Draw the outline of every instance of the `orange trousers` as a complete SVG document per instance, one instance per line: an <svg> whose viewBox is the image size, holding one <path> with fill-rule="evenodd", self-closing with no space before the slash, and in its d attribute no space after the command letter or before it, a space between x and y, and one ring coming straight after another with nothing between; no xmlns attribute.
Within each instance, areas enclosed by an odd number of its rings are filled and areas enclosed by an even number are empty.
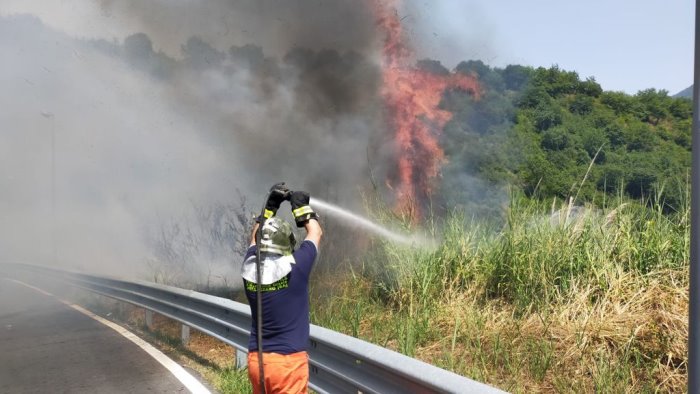
<svg viewBox="0 0 700 394"><path fill-rule="evenodd" d="M274 353L263 352L264 373L266 394L295 394L299 393L308 394L309 369L308 364L308 355L306 351L285 355ZM261 393L258 357L257 351L248 353L248 374L253 387L253 393L257 394Z"/></svg>

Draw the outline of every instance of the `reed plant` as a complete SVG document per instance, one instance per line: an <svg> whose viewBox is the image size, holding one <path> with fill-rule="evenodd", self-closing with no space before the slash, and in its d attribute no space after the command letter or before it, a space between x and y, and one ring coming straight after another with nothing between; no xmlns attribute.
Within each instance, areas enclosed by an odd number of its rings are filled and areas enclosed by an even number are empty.
<svg viewBox="0 0 700 394"><path fill-rule="evenodd" d="M333 291L313 304L313 321L382 345L513 392L676 392L684 390L686 360L689 241L689 205L668 212L658 195L654 203L618 200L599 208L592 206L574 206L573 200L544 203L514 195L501 221L484 222L467 219L464 214L454 213L441 225L440 241L435 248L410 248L377 240L360 262L345 274L333 276ZM312 292L319 293L324 286L322 279Z"/></svg>

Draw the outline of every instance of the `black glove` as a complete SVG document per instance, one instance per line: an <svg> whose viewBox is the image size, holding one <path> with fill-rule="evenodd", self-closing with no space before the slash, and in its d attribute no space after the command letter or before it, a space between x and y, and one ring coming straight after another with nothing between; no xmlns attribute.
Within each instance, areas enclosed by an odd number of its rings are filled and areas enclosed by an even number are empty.
<svg viewBox="0 0 700 394"><path fill-rule="evenodd" d="M274 216L279 208L282 202L289 200L291 195L291 191L286 187L284 182L275 184L271 187L267 201L266 200L264 215L257 218L255 222L261 223L263 219L267 219Z"/></svg>
<svg viewBox="0 0 700 394"><path fill-rule="evenodd" d="M297 227L304 227L307 221L311 219L318 219L318 216L309 205L310 197L309 193L302 191L296 191L291 193L290 201L292 206L292 212L296 222Z"/></svg>

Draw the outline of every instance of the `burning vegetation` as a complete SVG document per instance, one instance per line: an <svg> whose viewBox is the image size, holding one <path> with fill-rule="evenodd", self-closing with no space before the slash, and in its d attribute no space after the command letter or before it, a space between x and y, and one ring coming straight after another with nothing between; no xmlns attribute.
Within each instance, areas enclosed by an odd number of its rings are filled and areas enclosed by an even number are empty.
<svg viewBox="0 0 700 394"><path fill-rule="evenodd" d="M476 78L470 75L451 73L445 75L432 73L426 70L415 67L415 58L404 32L398 12L399 0L371 0L380 32L384 35L382 65L383 84L380 91L386 108L387 123L391 130L395 144L396 166L387 181L387 186L396 192L396 211L415 222L422 217L422 206L429 201L434 188L435 180L439 178L441 165L445 162L445 155L438 141L438 137L446 123L451 119L452 113L440 108L443 93L449 89L461 89L471 93L477 99L480 94L480 87Z"/></svg>

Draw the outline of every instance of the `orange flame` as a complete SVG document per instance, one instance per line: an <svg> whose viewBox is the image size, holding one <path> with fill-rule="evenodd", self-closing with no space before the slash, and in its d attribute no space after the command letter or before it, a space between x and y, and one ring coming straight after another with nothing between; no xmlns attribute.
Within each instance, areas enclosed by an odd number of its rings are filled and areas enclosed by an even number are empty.
<svg viewBox="0 0 700 394"><path fill-rule="evenodd" d="M444 153L438 142L438 136L447 122L451 119L452 113L438 108L445 90L453 88L458 88L471 92L477 99L481 91L479 85L474 77L462 74L437 75L414 67L413 52L406 43L398 11L399 0L372 0L378 26L385 35L383 50L383 85L381 94L385 102L390 125L393 130L397 153L397 175L387 183L397 194L396 209L402 214L408 215L414 222L421 217L420 203L428 200L432 193L435 179L439 176L440 169L445 160Z"/></svg>

